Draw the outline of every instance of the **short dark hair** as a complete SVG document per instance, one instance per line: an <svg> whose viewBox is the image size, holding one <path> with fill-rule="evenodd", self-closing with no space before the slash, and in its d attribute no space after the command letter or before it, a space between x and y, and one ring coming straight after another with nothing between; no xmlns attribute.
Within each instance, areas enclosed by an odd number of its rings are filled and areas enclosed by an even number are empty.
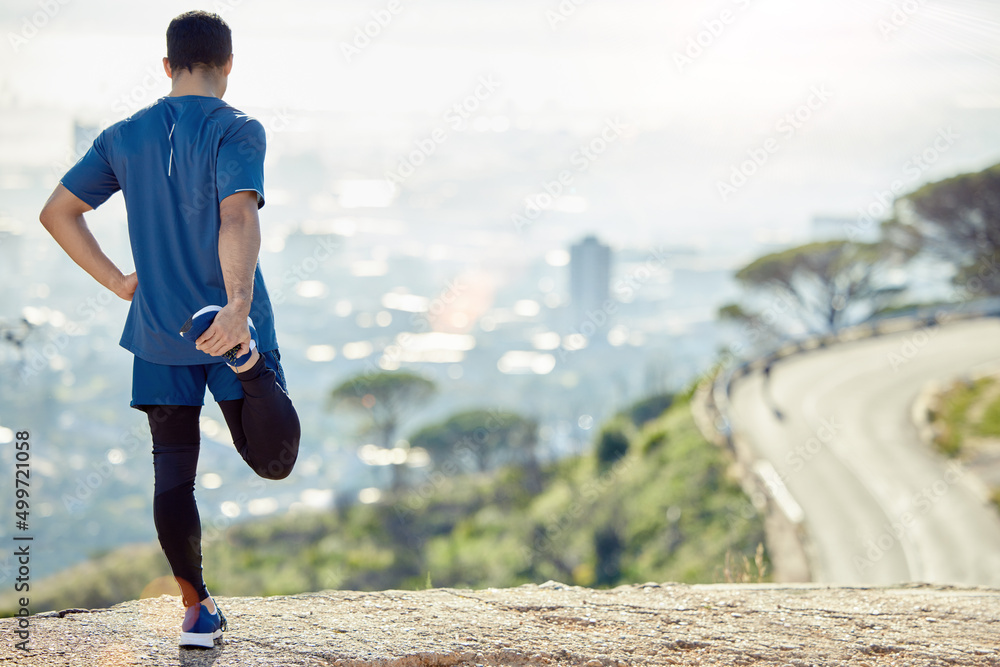
<svg viewBox="0 0 1000 667"><path fill-rule="evenodd" d="M231 31L227 23L217 14L198 10L184 13L173 19L169 25L166 33L167 45L167 57L172 70L186 69L191 72L197 66L215 68L221 68L227 63L232 51Z"/></svg>

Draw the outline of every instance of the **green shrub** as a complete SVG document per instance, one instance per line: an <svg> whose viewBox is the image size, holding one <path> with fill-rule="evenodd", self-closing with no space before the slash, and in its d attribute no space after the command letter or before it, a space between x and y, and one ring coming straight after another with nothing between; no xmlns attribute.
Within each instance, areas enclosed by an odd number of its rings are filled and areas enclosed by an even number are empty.
<svg viewBox="0 0 1000 667"><path fill-rule="evenodd" d="M621 459L628 453L630 445L628 436L620 425L614 423L602 429L599 434L596 449L596 456L599 470L604 471Z"/></svg>
<svg viewBox="0 0 1000 667"><path fill-rule="evenodd" d="M763 517L745 510L751 505L737 483L724 474L731 464L726 451L703 440L684 400L676 400L671 407L636 432L626 420L613 420L601 430L593 455L565 458L539 467L541 487L537 494L525 491L525 472L520 466L488 473L454 474L418 492L414 489L387 493L379 503L342 505L333 510L295 513L231 526L204 544L204 565L210 591L219 596L288 594L333 588L355 590L424 589L431 572L435 586L456 587L512 586L551 579L583 585L611 586L649 581L719 582L747 563L765 562L766 556L754 552L763 540ZM46 599L35 607L36 611L72 607L102 607L139 596L150 582L170 574L157 544L115 552L38 584ZM752 570L754 580L761 579L762 567ZM5 598L0 608L13 608Z"/></svg>
<svg viewBox="0 0 1000 667"><path fill-rule="evenodd" d="M638 401L625 411L625 415L635 427L640 428L647 423L659 417L670 407L674 400L673 394L664 393L652 396Z"/></svg>

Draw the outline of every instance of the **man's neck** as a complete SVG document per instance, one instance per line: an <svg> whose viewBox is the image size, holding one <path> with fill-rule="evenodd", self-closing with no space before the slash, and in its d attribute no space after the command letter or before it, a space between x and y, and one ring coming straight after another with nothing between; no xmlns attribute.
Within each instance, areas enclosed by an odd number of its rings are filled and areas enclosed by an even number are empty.
<svg viewBox="0 0 1000 667"><path fill-rule="evenodd" d="M190 96L219 97L214 90L209 87L183 86L173 86L169 96L173 97L186 96Z"/></svg>
<svg viewBox="0 0 1000 667"><path fill-rule="evenodd" d="M173 78L170 96L174 97L183 96L199 96L220 98L219 89L219 82L212 78L201 75L197 73L193 73L183 75L179 78Z"/></svg>

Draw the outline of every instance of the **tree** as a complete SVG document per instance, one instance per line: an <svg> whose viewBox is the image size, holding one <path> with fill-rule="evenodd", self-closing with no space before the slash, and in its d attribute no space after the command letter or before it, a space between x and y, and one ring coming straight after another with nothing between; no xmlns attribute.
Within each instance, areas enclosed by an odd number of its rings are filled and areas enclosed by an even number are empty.
<svg viewBox="0 0 1000 667"><path fill-rule="evenodd" d="M625 456L628 452L630 444L629 438L620 422L613 421L604 427L599 434L595 449L595 455L597 459L598 467L601 472L608 470L611 466Z"/></svg>
<svg viewBox="0 0 1000 667"><path fill-rule="evenodd" d="M10 325L3 321L0 321L0 341L13 345L20 352L23 347L25 341L36 327L25 318L21 318L16 325Z"/></svg>
<svg viewBox="0 0 1000 667"><path fill-rule="evenodd" d="M639 400L627 408L623 413L635 427L640 428L648 422L660 417L672 405L674 398L673 394L667 393L659 393Z"/></svg>
<svg viewBox="0 0 1000 667"><path fill-rule="evenodd" d="M444 421L424 428L410 438L411 446L425 448L439 468L464 457L481 472L486 472L507 461L516 461L532 471L537 469L536 449L538 441L538 423L513 412L475 409L455 414Z"/></svg>
<svg viewBox="0 0 1000 667"><path fill-rule="evenodd" d="M720 321L733 323L739 327L744 337L751 344L758 343L765 347L773 347L785 337L775 312L760 312L748 309L738 303L730 303L722 306L718 309L717 316Z"/></svg>
<svg viewBox="0 0 1000 667"><path fill-rule="evenodd" d="M923 252L952 264L956 270L954 281L956 285L983 296L1000 294L1000 273L997 255L1000 248L1000 163L980 172L965 174L925 185L897 201L895 207L896 218L884 225L886 237L896 246L908 252Z"/></svg>
<svg viewBox="0 0 1000 667"><path fill-rule="evenodd" d="M621 534L621 527L623 523L617 516L615 520L595 530L593 538L596 563L595 568L595 586L611 586L617 584L622 576L621 563L625 550L625 543Z"/></svg>
<svg viewBox="0 0 1000 667"><path fill-rule="evenodd" d="M806 244L760 257L738 271L735 278L746 288L779 297L755 316L767 324L789 318L800 323L806 331L818 333L832 332L853 320L862 320L877 311L903 290L903 286L889 282L888 272L908 258L907 253L880 243L854 243L844 239Z"/></svg>
<svg viewBox="0 0 1000 667"><path fill-rule="evenodd" d="M16 325L12 325L8 324L4 321L0 320L0 343L11 345L16 350L17 358L17 363L20 367L18 371L23 373L26 367L25 342L37 327L37 325L30 323L26 318L21 318ZM2 360L4 355L0 354L0 360Z"/></svg>
<svg viewBox="0 0 1000 667"><path fill-rule="evenodd" d="M392 449L395 445L395 439L401 422L409 411L426 403L436 391L435 384L422 376L408 371L362 373L345 381L331 391L329 404L333 409L345 408L366 420L361 430L362 435L375 437L375 443L384 449ZM392 487L396 490L402 486L402 462L393 462Z"/></svg>

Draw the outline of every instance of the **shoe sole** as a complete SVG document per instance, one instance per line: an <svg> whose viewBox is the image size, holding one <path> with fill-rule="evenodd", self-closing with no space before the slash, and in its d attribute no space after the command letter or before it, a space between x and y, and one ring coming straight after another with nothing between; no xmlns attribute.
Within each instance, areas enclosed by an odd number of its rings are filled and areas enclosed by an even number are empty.
<svg viewBox="0 0 1000 667"><path fill-rule="evenodd" d="M211 312L216 312L221 311L221 307L217 305L209 305L201 309L189 318L185 323L180 330L180 334L184 334L188 332L193 324L194 320L206 313Z"/></svg>
<svg viewBox="0 0 1000 667"><path fill-rule="evenodd" d="M180 647L214 648L215 639L220 638L223 633L220 628L212 633L194 633L182 632L180 639Z"/></svg>

